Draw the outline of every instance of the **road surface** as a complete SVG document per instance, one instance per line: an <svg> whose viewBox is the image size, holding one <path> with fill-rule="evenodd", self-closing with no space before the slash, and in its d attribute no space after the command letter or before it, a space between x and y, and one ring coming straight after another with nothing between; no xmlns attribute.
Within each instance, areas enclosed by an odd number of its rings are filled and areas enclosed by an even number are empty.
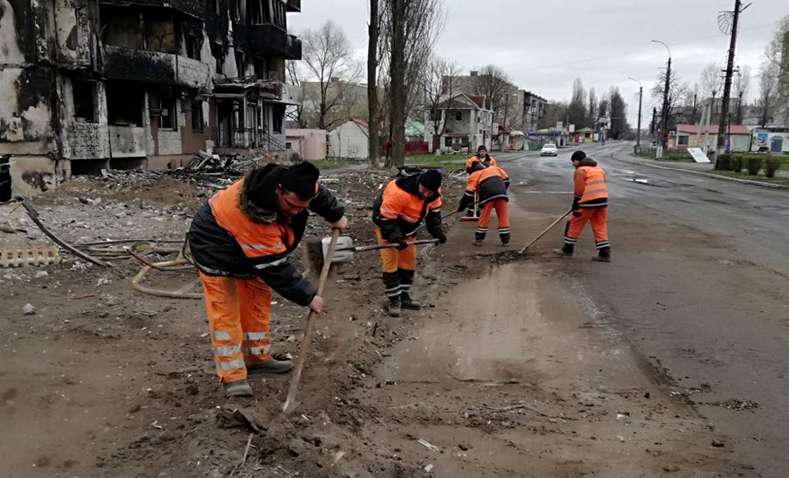
<svg viewBox="0 0 789 478"><path fill-rule="evenodd" d="M563 270L579 281L608 318L608 322L624 334L636 352L676 397L691 402L714 430L732 438L726 445L736 459L754 466L754 476L785 477L789 469L789 409L786 402L789 395L789 308L786 292L789 279L789 191L775 190L644 166L628 155L631 144L616 143L585 148L607 171L610 195L609 226L614 261L610 264L591 263L594 244L588 230L579 242L575 258L564 261ZM517 202L529 212L559 214L570 205L570 149L564 149L558 158L538 158L532 153L501 158L514 180ZM561 244L559 228L534 250L538 256Z"/></svg>

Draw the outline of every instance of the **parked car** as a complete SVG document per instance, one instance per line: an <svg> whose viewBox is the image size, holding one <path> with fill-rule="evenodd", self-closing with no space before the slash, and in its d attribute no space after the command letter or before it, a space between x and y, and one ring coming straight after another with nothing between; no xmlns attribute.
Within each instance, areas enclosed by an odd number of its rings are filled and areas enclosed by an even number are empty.
<svg viewBox="0 0 789 478"><path fill-rule="evenodd" d="M548 143L544 144L540 152L540 156L558 156L558 150L556 145L552 143Z"/></svg>

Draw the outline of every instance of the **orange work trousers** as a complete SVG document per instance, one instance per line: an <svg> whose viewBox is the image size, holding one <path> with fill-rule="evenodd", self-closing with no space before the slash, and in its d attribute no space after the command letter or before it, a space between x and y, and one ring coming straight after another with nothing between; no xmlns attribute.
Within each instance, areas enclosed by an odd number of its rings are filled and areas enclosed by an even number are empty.
<svg viewBox="0 0 789 478"><path fill-rule="evenodd" d="M416 265L416 245L412 245L402 250L395 248L387 248L379 250L382 267L382 277L385 289L385 295L391 300L396 300L403 294L409 294L413 283ZM385 245L391 244L383 239L380 229L376 228L375 233L378 245ZM412 236L407 239L407 242L412 242L416 239Z"/></svg>
<svg viewBox="0 0 789 478"><path fill-rule="evenodd" d="M475 239L480 241L484 239L488 232L491 215L493 210L495 210L498 224L498 231L501 238L508 241L511 231L508 210L508 201L503 198L497 198L485 203L482 207L478 223L478 228L475 234Z"/></svg>
<svg viewBox="0 0 789 478"><path fill-rule="evenodd" d="M269 352L271 341L269 322L272 290L260 279L245 279L211 276L199 272L199 276L204 292L204 301L209 324L209 331L217 375L222 383L229 383L245 379L247 375L246 364L264 362L271 358Z"/></svg>
<svg viewBox="0 0 789 478"><path fill-rule="evenodd" d="M597 249L601 249L610 247L607 230L607 205L601 207L579 208L580 216L571 216L566 227L564 240L565 244L571 246L575 245L587 222L591 222L591 226L593 233Z"/></svg>

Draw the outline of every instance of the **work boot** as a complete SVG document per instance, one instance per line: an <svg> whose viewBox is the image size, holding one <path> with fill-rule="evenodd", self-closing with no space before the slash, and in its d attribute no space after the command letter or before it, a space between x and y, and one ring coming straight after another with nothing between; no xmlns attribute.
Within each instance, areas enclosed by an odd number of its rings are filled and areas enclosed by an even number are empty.
<svg viewBox="0 0 789 478"><path fill-rule="evenodd" d="M574 247L571 245L566 244L560 249L554 249L553 252L557 255L563 257L572 257L574 252Z"/></svg>
<svg viewBox="0 0 789 478"><path fill-rule="evenodd" d="M409 294L405 292L402 292L400 298L401 308L408 310L421 310L421 304L412 300Z"/></svg>
<svg viewBox="0 0 789 478"><path fill-rule="evenodd" d="M474 240L476 241L473 241L472 245L476 247L481 247L483 245L483 241L479 240Z"/></svg>
<svg viewBox="0 0 789 478"><path fill-rule="evenodd" d="M245 379L233 382L225 383L224 382L223 386L226 398L243 397L252 397L253 393L252 389L246 379Z"/></svg>
<svg viewBox="0 0 789 478"><path fill-rule="evenodd" d="M611 258L610 247L599 249L598 256L594 257L592 261L603 262L607 262L605 263L611 262Z"/></svg>
<svg viewBox="0 0 789 478"><path fill-rule="evenodd" d="M273 357L266 361L262 362L247 364L247 370L249 374L256 373L283 374L288 372L292 369L293 365L292 361L287 359L281 360Z"/></svg>
<svg viewBox="0 0 789 478"><path fill-rule="evenodd" d="M399 298L390 298L388 303L386 304L385 309L390 317L400 317L401 313L401 302Z"/></svg>

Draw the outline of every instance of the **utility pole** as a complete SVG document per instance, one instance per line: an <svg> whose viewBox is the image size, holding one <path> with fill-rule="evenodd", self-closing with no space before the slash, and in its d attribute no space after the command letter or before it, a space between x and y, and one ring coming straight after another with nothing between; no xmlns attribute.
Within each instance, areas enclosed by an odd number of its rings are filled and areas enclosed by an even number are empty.
<svg viewBox="0 0 789 478"><path fill-rule="evenodd" d="M669 100L671 81L671 73L672 55L669 46L664 42L657 40L652 40L653 43L662 44L666 49L668 53L667 68L665 80L663 100L662 113L661 142L663 151L665 151L668 145L668 126L670 109Z"/></svg>
<svg viewBox="0 0 789 478"><path fill-rule="evenodd" d="M740 13L750 6L750 3L743 8L741 0L735 0L731 30L730 46L728 52L728 59L727 63L723 94L721 99L722 105L719 122L715 160L715 169L718 169L718 157L726 149L727 139L725 135L728 117L733 72L739 19Z"/></svg>
<svg viewBox="0 0 789 478"><path fill-rule="evenodd" d="M635 149L636 156L640 153L641 124L642 112L642 107L643 87L640 82L634 78L630 77L628 78L639 83L639 103L638 116L637 137L637 141Z"/></svg>

